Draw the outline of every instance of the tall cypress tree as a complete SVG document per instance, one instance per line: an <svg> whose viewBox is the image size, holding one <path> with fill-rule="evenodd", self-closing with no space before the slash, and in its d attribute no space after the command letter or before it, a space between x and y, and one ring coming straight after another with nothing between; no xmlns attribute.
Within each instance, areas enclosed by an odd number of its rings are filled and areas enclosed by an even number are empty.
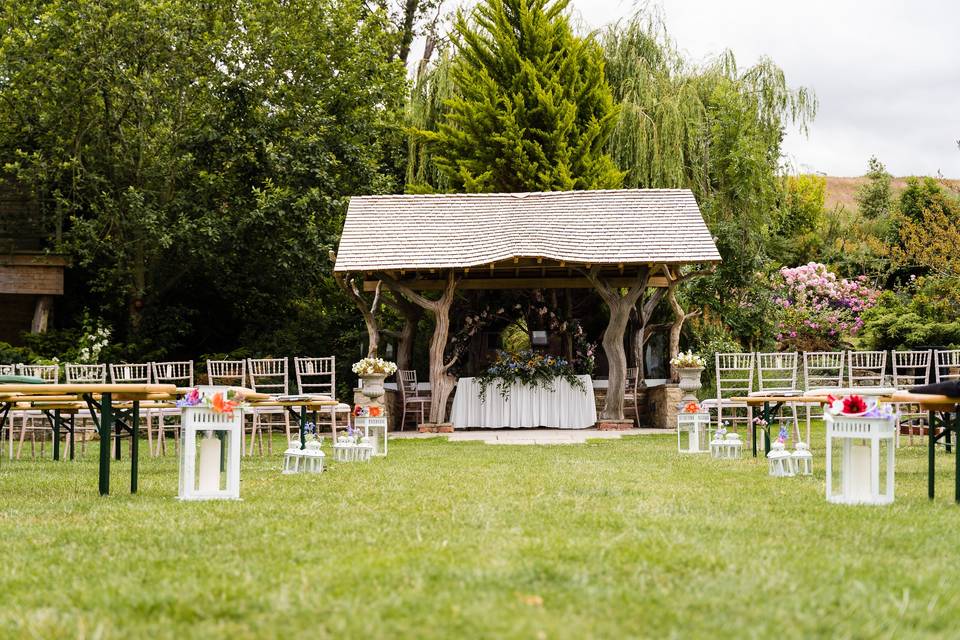
<svg viewBox="0 0 960 640"><path fill-rule="evenodd" d="M623 176L605 150L618 113L604 73L603 51L593 39L575 36L565 11L570 0L484 0L469 18L459 14L456 26L456 54L451 73L459 95L446 103L447 110L436 132L422 132L433 146L434 162L455 190L471 192L503 192L602 189L620 187Z"/></svg>

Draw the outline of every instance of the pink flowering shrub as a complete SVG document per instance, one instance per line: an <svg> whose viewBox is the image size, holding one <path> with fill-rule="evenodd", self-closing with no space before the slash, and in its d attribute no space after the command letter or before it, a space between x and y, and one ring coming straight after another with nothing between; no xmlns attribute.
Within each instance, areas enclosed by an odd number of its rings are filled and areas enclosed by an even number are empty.
<svg viewBox="0 0 960 640"><path fill-rule="evenodd" d="M848 345L851 338L857 335L864 325L862 313L876 304L879 292L867 285L865 276L850 280L839 278L822 264L811 263L793 268L783 267L774 278L773 304L779 309L779 318L776 324L778 349L803 351L830 350Z"/></svg>

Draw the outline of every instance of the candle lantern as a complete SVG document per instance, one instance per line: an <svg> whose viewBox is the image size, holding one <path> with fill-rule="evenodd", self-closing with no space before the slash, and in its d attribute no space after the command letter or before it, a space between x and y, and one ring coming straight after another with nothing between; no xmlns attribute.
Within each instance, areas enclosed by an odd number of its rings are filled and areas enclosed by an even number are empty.
<svg viewBox="0 0 960 640"><path fill-rule="evenodd" d="M356 427L363 430L364 436L370 437L370 442L373 446L373 455L378 456L387 456L387 421L386 417L373 417L373 415L356 417L355 422Z"/></svg>
<svg viewBox="0 0 960 640"><path fill-rule="evenodd" d="M708 433L710 418L708 413L701 413L698 406L694 412L680 411L677 416L677 427L678 449L679 453L689 453L694 454L710 452L710 443Z"/></svg>
<svg viewBox="0 0 960 640"><path fill-rule="evenodd" d="M874 415L853 416L825 411L826 435L826 497L828 502L844 504L891 504L894 500L894 486L895 438L898 418L895 414L882 412L875 408L867 412ZM839 450L840 463L838 483L834 478L833 458L835 445Z"/></svg>
<svg viewBox="0 0 960 640"><path fill-rule="evenodd" d="M793 464L793 459L789 451L786 450L783 441L779 439L772 444L770 452L767 455L769 467L769 475L776 477L791 477L795 475Z"/></svg>
<svg viewBox="0 0 960 640"><path fill-rule="evenodd" d="M240 459L242 448L242 425L243 415L239 405L228 398L229 394L225 387L201 387L191 391L186 398L178 403L182 409L182 425L179 488L179 498L183 500L239 499Z"/></svg>
<svg viewBox="0 0 960 640"><path fill-rule="evenodd" d="M742 456L743 443L738 433L727 433L725 428L719 427L711 441L710 446L712 457L719 459L738 459Z"/></svg>
<svg viewBox="0 0 960 640"><path fill-rule="evenodd" d="M804 476L808 476L812 475L812 454L809 449L809 445L803 442L798 442L792 455L794 468L796 475Z"/></svg>

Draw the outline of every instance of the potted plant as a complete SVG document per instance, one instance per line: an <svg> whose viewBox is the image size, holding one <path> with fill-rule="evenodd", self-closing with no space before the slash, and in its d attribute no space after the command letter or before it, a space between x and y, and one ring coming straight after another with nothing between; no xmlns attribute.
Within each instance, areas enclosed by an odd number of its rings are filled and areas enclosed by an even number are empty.
<svg viewBox="0 0 960 640"><path fill-rule="evenodd" d="M705 367L705 361L701 356L690 351L682 352L672 358L669 363L677 370L679 387L684 393L680 403L684 404L697 401L696 393L702 386L701 375Z"/></svg>
<svg viewBox="0 0 960 640"><path fill-rule="evenodd" d="M367 357L353 364L352 371L358 375L362 382L361 392L371 400L378 398L384 394L384 389L383 385L385 378L395 373L397 369L396 364L377 357Z"/></svg>

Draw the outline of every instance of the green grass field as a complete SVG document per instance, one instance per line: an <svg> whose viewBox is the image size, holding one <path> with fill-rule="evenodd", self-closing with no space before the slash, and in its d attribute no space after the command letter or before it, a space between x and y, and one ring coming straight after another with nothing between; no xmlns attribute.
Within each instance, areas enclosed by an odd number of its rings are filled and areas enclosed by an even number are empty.
<svg viewBox="0 0 960 640"><path fill-rule="evenodd" d="M96 445L78 462L0 461L0 637L164 638L343 637L487 638L754 637L957 637L960 606L960 507L952 505L952 459L939 452L941 496L933 505L926 500L925 448L903 448L897 452L897 503L888 507L840 507L824 501L822 432L814 436L815 478L768 478L765 464L751 459L723 462L677 454L674 435L644 436L563 446L493 446L436 439L391 442L389 458L365 464L339 464L320 476L280 476L281 455L243 459L242 502L178 503L176 458L142 458L140 495L127 493L128 460L113 465L114 496L96 495Z"/></svg>

